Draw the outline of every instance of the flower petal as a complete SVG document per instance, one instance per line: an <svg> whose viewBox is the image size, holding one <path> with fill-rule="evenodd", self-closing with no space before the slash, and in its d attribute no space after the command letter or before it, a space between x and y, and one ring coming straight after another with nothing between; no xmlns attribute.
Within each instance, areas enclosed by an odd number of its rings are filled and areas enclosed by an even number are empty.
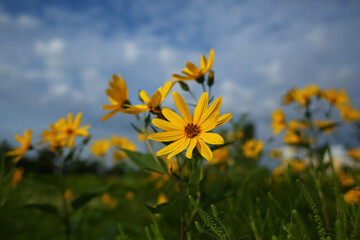
<svg viewBox="0 0 360 240"><path fill-rule="evenodd" d="M190 143L186 153L186 157L190 159L192 159L192 156L193 150L195 147L197 143L197 137L192 138L190 139Z"/></svg>
<svg viewBox="0 0 360 240"><path fill-rule="evenodd" d="M202 54L200 62L200 66L201 70L205 70L207 65L207 61L205 56L203 55Z"/></svg>
<svg viewBox="0 0 360 240"><path fill-rule="evenodd" d="M168 132L163 132L153 133L149 135L148 134L148 138L155 141L164 142L168 142L177 140L185 136L185 133L182 131L166 131Z"/></svg>
<svg viewBox="0 0 360 240"><path fill-rule="evenodd" d="M198 124L201 118L207 109L208 103L208 93L206 92L204 92L201 96L194 110L193 117L193 122L194 124Z"/></svg>
<svg viewBox="0 0 360 240"><path fill-rule="evenodd" d="M105 121L109 118L115 115L116 113L121 112L121 109L118 109L114 110L111 112L101 117L101 120L104 121Z"/></svg>
<svg viewBox="0 0 360 240"><path fill-rule="evenodd" d="M208 59L207 65L204 72L202 73L205 73L210 70L213 64L214 60L214 49L211 49L209 53L209 61Z"/></svg>
<svg viewBox="0 0 360 240"><path fill-rule="evenodd" d="M168 155L167 159L171 159L174 156L180 153L189 145L190 139L191 138L185 138L185 140L182 144L178 146L178 148Z"/></svg>
<svg viewBox="0 0 360 240"><path fill-rule="evenodd" d="M216 125L216 127L218 127L224 124L230 120L233 116L232 114L228 113L226 114L224 114L220 116Z"/></svg>
<svg viewBox="0 0 360 240"><path fill-rule="evenodd" d="M216 145L221 145L225 143L224 140L221 135L220 135L216 133L203 133L200 135L200 139L201 137L206 143Z"/></svg>
<svg viewBox="0 0 360 240"><path fill-rule="evenodd" d="M186 64L186 68L191 71L194 75L197 75L200 71L200 69L195 65L191 62L187 62Z"/></svg>
<svg viewBox="0 0 360 240"><path fill-rule="evenodd" d="M186 123L188 123L192 122L192 120L190 112L188 107L186 103L182 97L181 96L181 95L174 91L172 95L173 95L173 99L177 107L178 108L181 115L184 119Z"/></svg>
<svg viewBox="0 0 360 240"><path fill-rule="evenodd" d="M186 124L185 122L178 114L171 110L167 108L163 108L162 110L162 114L163 114L165 118L173 124L176 125L179 130L184 128Z"/></svg>
<svg viewBox="0 0 360 240"><path fill-rule="evenodd" d="M213 114L210 116L202 123L200 129L201 127L201 132L206 132L211 130L215 128L217 123L218 123L219 115L219 111L217 114Z"/></svg>
<svg viewBox="0 0 360 240"><path fill-rule="evenodd" d="M172 88L177 82L178 81L171 81L173 80L166 82L163 87L161 91L160 90L162 98L161 99L161 103L164 100Z"/></svg>
<svg viewBox="0 0 360 240"><path fill-rule="evenodd" d="M147 93L143 90L142 89L139 93L139 96L144 103L147 104L151 102L151 101Z"/></svg>
<svg viewBox="0 0 360 240"><path fill-rule="evenodd" d="M161 98L162 98L160 91L157 91L152 95L151 100L151 106L154 107L158 106L161 102Z"/></svg>
<svg viewBox="0 0 360 240"><path fill-rule="evenodd" d="M181 81L188 80L193 80L196 78L192 76L184 76L177 74L173 74L172 77L172 79Z"/></svg>
<svg viewBox="0 0 360 240"><path fill-rule="evenodd" d="M167 154L173 151L174 151L186 141L186 137L184 137L168 145L162 149L157 152L156 155L159 156Z"/></svg>
<svg viewBox="0 0 360 240"><path fill-rule="evenodd" d="M222 97L220 97L216 99L206 111L201 118L199 124L200 125L207 119L212 115L215 114L219 114L219 111L222 104Z"/></svg>
<svg viewBox="0 0 360 240"><path fill-rule="evenodd" d="M74 123L75 128L78 128L79 127L81 123L82 114L80 111L76 116Z"/></svg>
<svg viewBox="0 0 360 240"><path fill-rule="evenodd" d="M165 131L176 131L181 130L177 128L176 125L175 125L168 121L162 119L156 118L152 120L152 123L157 127Z"/></svg>
<svg viewBox="0 0 360 240"><path fill-rule="evenodd" d="M211 161L213 158L213 154L210 149L202 139L198 138L198 140L196 146L199 152L203 157L209 161Z"/></svg>

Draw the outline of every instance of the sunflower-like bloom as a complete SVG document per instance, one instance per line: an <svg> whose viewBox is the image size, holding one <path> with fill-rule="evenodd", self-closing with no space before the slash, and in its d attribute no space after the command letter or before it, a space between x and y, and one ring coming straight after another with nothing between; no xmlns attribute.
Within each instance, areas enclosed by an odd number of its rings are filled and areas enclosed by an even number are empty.
<svg viewBox="0 0 360 240"><path fill-rule="evenodd" d="M30 129L23 132L24 136L23 137L17 134L16 136L15 134L15 138L20 144L21 145L17 148L13 150L6 153L6 156L16 156L13 160L14 163L16 163L21 159L31 146L32 136L32 130Z"/></svg>
<svg viewBox="0 0 360 240"><path fill-rule="evenodd" d="M126 110L128 111L133 109L134 112L138 112L136 111L142 112L147 111L151 111L156 114L162 113L159 107L159 106L164 100L176 82L177 81L169 81L165 83L163 87L158 88L156 92L150 98L147 93L143 90L139 91L139 95L141 99L145 104L146 105L139 105L131 106Z"/></svg>
<svg viewBox="0 0 360 240"><path fill-rule="evenodd" d="M109 97L109 101L112 105L106 105L102 106L102 109L105 110L111 111L111 112L101 117L102 121L104 121L113 116L117 113L119 112L131 114L137 114L141 112L139 109L135 108L128 109L128 107L130 107L128 99L128 90L125 82L120 73L118 78L114 73L112 77L114 81L109 81L110 90L109 88L106 89L106 93Z"/></svg>
<svg viewBox="0 0 360 240"><path fill-rule="evenodd" d="M19 182L23 179L24 169L22 168L15 168L12 178L11 183L11 187L15 188L18 182Z"/></svg>
<svg viewBox="0 0 360 240"><path fill-rule="evenodd" d="M349 150L347 153L348 157L352 158L356 160L360 160L360 148L356 148Z"/></svg>
<svg viewBox="0 0 360 240"><path fill-rule="evenodd" d="M214 60L214 51L212 48L209 53L209 60L206 59L205 55L201 55L200 65L200 69L195 65L193 63L189 62L186 63L186 68L184 68L182 72L185 76L177 74L172 74L172 79L181 81L188 80L194 80L201 79L211 68L213 64Z"/></svg>
<svg viewBox="0 0 360 240"><path fill-rule="evenodd" d="M59 121L61 122L60 131L60 138L66 138L67 140L67 146L71 148L74 146L75 138L75 136L88 136L89 134L87 130L91 126L89 125L85 125L87 126L80 127L81 122L82 114L80 111L76 116L74 121L73 113L68 113L68 119L61 118Z"/></svg>
<svg viewBox="0 0 360 240"><path fill-rule="evenodd" d="M350 105L340 106L340 114L344 121L347 122L352 122L356 120L360 120L360 111L357 110L353 108Z"/></svg>
<svg viewBox="0 0 360 240"><path fill-rule="evenodd" d="M273 134L277 134L283 130L286 126L285 119L285 115L281 109L277 109L273 112L272 117L272 121L271 126L273 129Z"/></svg>
<svg viewBox="0 0 360 240"><path fill-rule="evenodd" d="M320 129L322 131L327 134L329 134L333 132L335 127L335 123L331 120L314 120L314 125Z"/></svg>
<svg viewBox="0 0 360 240"><path fill-rule="evenodd" d="M249 158L253 158L257 157L262 150L263 148L263 143L262 141L258 141L254 139L251 139L247 141L242 147L243 152L245 156Z"/></svg>
<svg viewBox="0 0 360 240"><path fill-rule="evenodd" d="M346 203L350 204L355 203L355 204L359 202L360 200L360 190L358 189L350 189L352 190L348 190L344 195L344 199Z"/></svg>
<svg viewBox="0 0 360 240"><path fill-rule="evenodd" d="M110 141L106 139L101 139L94 141L90 149L91 153L92 153L97 156L101 156L106 154L108 152L110 145Z"/></svg>
<svg viewBox="0 0 360 240"><path fill-rule="evenodd" d="M299 90L296 88L291 88L284 96L283 94L282 101L283 105L287 105L295 101L295 97L296 95Z"/></svg>
<svg viewBox="0 0 360 240"><path fill-rule="evenodd" d="M202 156L210 162L213 158L213 154L207 144L225 144L223 139L218 133L209 133L207 132L219 126L224 124L232 118L232 114L226 114L219 116L219 112L222 102L222 98L220 97L213 102L209 108L208 105L208 93L206 92L202 94L194 110L193 116L191 116L189 109L183 98L178 93L174 91L172 95L175 103L182 117L170 109L165 108L161 111L163 115L168 121L161 119L153 119L152 122L155 126L165 131L151 134L147 138L157 141L164 142L175 141L157 152L157 156L168 154L168 159L182 152L187 146L186 157L191 159L193 150L196 147Z"/></svg>
<svg viewBox="0 0 360 240"><path fill-rule="evenodd" d="M339 107L342 105L349 103L349 100L347 95L344 89L340 89L339 91L336 91L336 89L326 89L323 94L323 96L329 103L335 105L333 106Z"/></svg>
<svg viewBox="0 0 360 240"><path fill-rule="evenodd" d="M309 104L310 101L313 96L318 96L319 90L317 86L315 85L311 85L307 86L303 89L297 90L299 91L294 92L295 100L297 100L300 104L301 106L305 106Z"/></svg>
<svg viewBox="0 0 360 240"><path fill-rule="evenodd" d="M66 122L64 118L60 118L56 123L52 124L49 125L50 130L45 129L41 135L39 136L44 140L40 142L40 144L47 143L49 143L50 149L51 151L55 151L56 149L60 149L66 146L67 142L66 138L62 136L60 129Z"/></svg>

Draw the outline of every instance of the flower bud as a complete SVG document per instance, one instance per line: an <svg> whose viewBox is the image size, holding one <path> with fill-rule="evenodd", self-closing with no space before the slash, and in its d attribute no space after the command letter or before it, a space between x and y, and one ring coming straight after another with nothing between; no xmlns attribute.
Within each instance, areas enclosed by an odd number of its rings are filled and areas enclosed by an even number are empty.
<svg viewBox="0 0 360 240"><path fill-rule="evenodd" d="M188 86L185 82L181 81L179 81L180 85L182 89L182 90L187 91L189 91L189 87Z"/></svg>
<svg viewBox="0 0 360 240"><path fill-rule="evenodd" d="M207 84L210 88L214 83L214 71L212 70L210 70L208 75Z"/></svg>

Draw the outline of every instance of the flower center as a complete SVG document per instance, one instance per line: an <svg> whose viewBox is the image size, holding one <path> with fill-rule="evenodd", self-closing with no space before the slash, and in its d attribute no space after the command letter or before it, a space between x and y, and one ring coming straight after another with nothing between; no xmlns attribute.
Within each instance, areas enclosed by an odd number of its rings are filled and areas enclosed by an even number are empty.
<svg viewBox="0 0 360 240"><path fill-rule="evenodd" d="M73 135L75 131L73 130L75 129L69 128L66 130L66 134L70 136L71 135Z"/></svg>
<svg viewBox="0 0 360 240"><path fill-rule="evenodd" d="M196 125L192 124L194 123L190 123L188 124L187 124L185 128L185 132L189 138L192 138L200 134L200 128Z"/></svg>

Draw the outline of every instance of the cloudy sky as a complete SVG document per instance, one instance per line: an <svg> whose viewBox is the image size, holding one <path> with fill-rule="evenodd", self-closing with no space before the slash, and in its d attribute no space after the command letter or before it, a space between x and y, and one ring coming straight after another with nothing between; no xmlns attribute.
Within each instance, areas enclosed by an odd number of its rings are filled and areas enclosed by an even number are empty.
<svg viewBox="0 0 360 240"><path fill-rule="evenodd" d="M83 123L92 125L91 132L96 138L109 136L116 133L136 139L128 124L134 117L119 114L104 123L99 118L106 113L100 107L107 103L106 89L113 73L121 73L128 85L131 101L137 102L137 93L140 88L151 93L171 77L172 73L179 73L189 60L198 65L201 54L207 54L211 48L215 48L215 60L213 68L216 76L215 94L224 98L222 112L231 112L237 117L246 111L258 125L258 137L266 139L270 134L269 124L272 111L280 105L280 96L292 87L303 87L311 82L323 87L345 88L355 107L360 107L360 1L354 1L159 1L90 1L0 0L0 109L0 137L12 140L14 135L28 128L32 128L36 137L51 123L70 112L83 112ZM166 102L171 105L171 97ZM198 88L194 82L193 87Z"/></svg>

